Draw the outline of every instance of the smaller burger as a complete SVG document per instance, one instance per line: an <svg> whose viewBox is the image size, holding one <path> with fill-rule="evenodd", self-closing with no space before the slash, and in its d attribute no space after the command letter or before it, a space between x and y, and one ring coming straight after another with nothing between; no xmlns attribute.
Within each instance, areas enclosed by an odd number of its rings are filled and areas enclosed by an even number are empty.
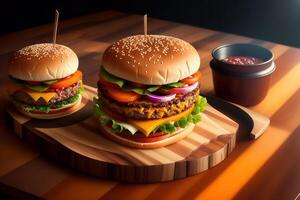
<svg viewBox="0 0 300 200"><path fill-rule="evenodd" d="M61 117L66 115L69 113L69 109L79 105L81 101L81 94L83 89L82 84L82 73L78 70L78 65L79 63L77 55L69 48L63 45L47 43L42 44L36 44L25 47L15 52L8 62L8 69L9 81L7 85L7 91L12 102L20 112L28 116L35 118L45 119Z"/></svg>
<svg viewBox="0 0 300 200"><path fill-rule="evenodd" d="M165 146L176 142L187 136L199 121L201 117L200 113L204 110L206 103L206 99L200 96L200 84L201 74L199 70L200 64L200 58L197 51L188 43L180 39L172 37L159 35L137 35L121 39L108 47L104 53L101 66L98 84L98 98L94 98L95 104L95 112L99 119L102 129L102 133L111 139L117 142L131 147L140 148L156 148Z"/></svg>

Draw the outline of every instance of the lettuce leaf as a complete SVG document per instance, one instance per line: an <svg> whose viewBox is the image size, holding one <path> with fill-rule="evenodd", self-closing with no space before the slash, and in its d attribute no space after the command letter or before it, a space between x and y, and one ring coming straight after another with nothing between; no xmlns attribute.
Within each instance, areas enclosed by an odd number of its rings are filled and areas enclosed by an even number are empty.
<svg viewBox="0 0 300 200"><path fill-rule="evenodd" d="M33 85L25 84L24 86L30 89L31 90L39 92L43 92L47 91L49 87L41 84L39 85Z"/></svg>
<svg viewBox="0 0 300 200"><path fill-rule="evenodd" d="M167 91L174 88L183 86L184 85L186 84L181 82L180 82L177 82L173 83L165 85L153 85L145 89L139 88L138 89L140 90L136 90L136 87L134 90L130 89L135 92L138 91L137 93L140 94L144 95L150 93L151 93L159 89L161 89Z"/></svg>
<svg viewBox="0 0 300 200"><path fill-rule="evenodd" d="M200 112L203 112L205 110L207 102L207 99L203 97L198 97L197 99L196 97L195 106L198 110L199 109Z"/></svg>
<svg viewBox="0 0 300 200"><path fill-rule="evenodd" d="M61 108L67 105L75 102L79 99L81 94L83 93L84 89L82 85L81 86L77 94L72 97L69 98L63 101L58 102L53 105L51 105L55 108Z"/></svg>
<svg viewBox="0 0 300 200"><path fill-rule="evenodd" d="M174 82L176 83L171 83L166 85L162 85L161 88L162 90L167 91L168 91L174 88L181 87L185 85L186 85L186 83L180 82Z"/></svg>
<svg viewBox="0 0 300 200"><path fill-rule="evenodd" d="M151 86L147 88L146 91L151 93L152 92L153 92L159 89L161 87L159 86Z"/></svg>
<svg viewBox="0 0 300 200"><path fill-rule="evenodd" d="M181 87L185 85L186 85L186 83L180 82L174 82L176 83L171 83L164 86L172 88Z"/></svg>
<svg viewBox="0 0 300 200"><path fill-rule="evenodd" d="M39 111L47 113L50 111L50 107L48 106L33 106L29 105L21 104L20 108L26 112L35 111Z"/></svg>
<svg viewBox="0 0 300 200"><path fill-rule="evenodd" d="M201 121L201 117L200 113L205 110L207 101L206 98L199 96L198 96L195 102L195 106L192 112L192 113L187 116L183 117L180 119L172 123L173 122L164 123L166 124L161 125L155 129L155 133L157 131L161 131L167 133L171 133L175 132L177 127L184 128L193 123L194 124L199 123L197 122Z"/></svg>
<svg viewBox="0 0 300 200"><path fill-rule="evenodd" d="M114 120L111 120L112 123L111 128L113 131L114 132L119 132L119 133L123 131L124 127L120 124Z"/></svg>
<svg viewBox="0 0 300 200"><path fill-rule="evenodd" d="M161 88L162 89L167 91L173 88L184 86L186 83L181 82L177 82L164 85L150 85L146 88L142 88L135 86L131 85L128 81L125 80L115 76L109 73L105 70L103 66L101 66L100 69L100 75L107 81L111 83L116 84L121 88L128 91L132 91L138 94L143 95L154 92L155 91Z"/></svg>
<svg viewBox="0 0 300 200"><path fill-rule="evenodd" d="M132 89L128 89L138 94L143 95L145 94L145 90L141 88L130 88Z"/></svg>
<svg viewBox="0 0 300 200"><path fill-rule="evenodd" d="M153 130L154 133L158 131L161 131L168 134L175 132L178 127L183 128L184 128L191 124L195 124L199 122L201 118L200 112L204 111L207 102L206 98L199 96L198 96L195 102L195 106L191 114L180 119L174 122L168 122L161 125L157 127ZM120 133L124 130L128 130L131 134L135 134L138 130L133 126L129 124L117 121L106 114L101 108L97 97L94 97L94 112L97 117L102 125L111 125L112 131Z"/></svg>
<svg viewBox="0 0 300 200"><path fill-rule="evenodd" d="M122 79L110 74L105 70L103 66L101 66L100 71L100 73L105 80L111 83L117 84L118 86L122 88L125 83L125 80Z"/></svg>
<svg viewBox="0 0 300 200"><path fill-rule="evenodd" d="M182 117L180 120L176 121L175 127L176 126L183 128L186 127L189 122L188 121L187 117Z"/></svg>
<svg viewBox="0 0 300 200"><path fill-rule="evenodd" d="M100 122L103 126L107 125L111 125L111 128L113 132L117 132L119 133L123 131L124 130L128 130L132 135L136 133L138 130L133 126L129 124L115 120L108 116L101 108L97 97L94 97L93 101L94 103L94 112L96 116L99 120Z"/></svg>
<svg viewBox="0 0 300 200"><path fill-rule="evenodd" d="M49 87L47 85L43 85L43 83L42 83L38 85L30 85L25 81L14 78L10 76L11 77L9 77L12 82L18 86L23 86L31 90L39 92L43 92L47 90Z"/></svg>
<svg viewBox="0 0 300 200"><path fill-rule="evenodd" d="M159 126L158 130L164 132L164 133L168 133L168 134L172 133L176 131L176 128L174 124L175 123L169 122L167 123L166 123L162 125Z"/></svg>
<svg viewBox="0 0 300 200"><path fill-rule="evenodd" d="M76 102L80 97L80 93L77 93L77 94L70 98L60 102L55 103L53 106L53 108L61 108L69 104Z"/></svg>
<svg viewBox="0 0 300 200"><path fill-rule="evenodd" d="M53 80L43 81L44 84L50 85L59 81L56 79Z"/></svg>
<svg viewBox="0 0 300 200"><path fill-rule="evenodd" d="M153 92L159 89L161 87L159 86L151 86L147 88L141 88L130 85L125 84L123 87L123 89L130 91L132 91L136 93L141 95L145 95L145 94Z"/></svg>
<svg viewBox="0 0 300 200"><path fill-rule="evenodd" d="M77 94L70 98L60 102L58 102L54 104L50 107L49 105L45 105L41 106L37 105L29 105L21 103L11 98L14 104L15 104L19 107L26 112L35 111L39 111L47 113L49 112L51 108L57 109L58 108L62 108L62 107L75 102L76 101L80 98L81 92L83 90L80 90Z"/></svg>

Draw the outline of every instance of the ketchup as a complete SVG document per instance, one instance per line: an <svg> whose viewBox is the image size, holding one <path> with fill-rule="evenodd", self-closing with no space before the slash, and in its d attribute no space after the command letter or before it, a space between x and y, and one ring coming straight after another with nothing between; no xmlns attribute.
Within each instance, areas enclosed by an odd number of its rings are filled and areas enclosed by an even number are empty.
<svg viewBox="0 0 300 200"><path fill-rule="evenodd" d="M264 61L260 59L255 57L247 56L230 56L221 60L223 61L230 64L247 65L252 65L259 64L263 62Z"/></svg>

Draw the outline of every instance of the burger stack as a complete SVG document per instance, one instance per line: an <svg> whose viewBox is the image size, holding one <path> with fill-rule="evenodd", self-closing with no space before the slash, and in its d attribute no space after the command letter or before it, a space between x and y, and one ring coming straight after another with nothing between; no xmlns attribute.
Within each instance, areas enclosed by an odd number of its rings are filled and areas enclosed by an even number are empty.
<svg viewBox="0 0 300 200"><path fill-rule="evenodd" d="M98 97L94 99L94 108L102 129L102 133L111 139L124 145L137 148L158 148L178 141L185 137L201 119L200 113L204 110L206 103L206 99L199 96L201 73L199 72L200 60L198 53L190 44L180 39L172 37L159 35L136 35L121 39L107 48L103 55L98 84Z"/></svg>
<svg viewBox="0 0 300 200"><path fill-rule="evenodd" d="M66 116L68 110L81 103L81 94L83 89L82 84L82 74L78 69L78 65L79 63L77 55L69 48L63 45L47 43L42 44L37 44L25 47L15 52L9 61L8 68L9 81L7 85L8 96L18 110L25 115L33 118L46 119Z"/></svg>

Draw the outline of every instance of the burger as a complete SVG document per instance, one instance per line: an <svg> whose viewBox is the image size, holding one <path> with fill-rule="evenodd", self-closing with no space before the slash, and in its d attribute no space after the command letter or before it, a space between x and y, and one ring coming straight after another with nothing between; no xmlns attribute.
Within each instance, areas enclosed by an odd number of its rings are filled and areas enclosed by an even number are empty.
<svg viewBox="0 0 300 200"><path fill-rule="evenodd" d="M9 80L7 86L7 91L10 99L18 110L25 115L35 118L53 118L65 116L68 112L68 110L81 103L81 94L83 89L82 84L82 74L78 69L78 65L79 63L77 55L69 48L63 45L47 43L36 44L22 48L13 54L8 63L8 72Z"/></svg>
<svg viewBox="0 0 300 200"><path fill-rule="evenodd" d="M156 148L168 145L177 141L183 138L192 131L196 123L200 121L201 117L200 113L205 109L206 99L200 96L200 82L201 74L199 70L200 64L200 58L196 50L188 43L180 39L172 37L160 35L136 35L121 39L110 46L104 52L99 76L98 87L98 97L94 97L94 107L96 115L100 121L101 133L113 140L124 145L136 148Z"/></svg>

